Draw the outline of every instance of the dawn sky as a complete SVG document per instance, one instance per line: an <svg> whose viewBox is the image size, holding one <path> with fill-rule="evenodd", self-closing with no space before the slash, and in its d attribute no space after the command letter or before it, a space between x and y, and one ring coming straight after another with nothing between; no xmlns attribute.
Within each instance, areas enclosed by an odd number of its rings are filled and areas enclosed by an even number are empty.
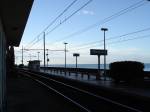
<svg viewBox="0 0 150 112"><path fill-rule="evenodd" d="M131 60L140 61L146 63L150 63L150 43L150 16L149 12L150 8L150 1L146 0L75 0L35 0L22 39L21 43L19 48L16 48L16 63L21 63L21 52L19 52L22 46L26 49L43 49L43 30L60 14L74 1L75 1L73 5L61 16L45 31L46 35L46 49L57 50L64 50L64 42L67 42L67 50L68 48L67 57L67 63L71 64L75 63L75 59L72 55L75 53L80 53L79 64L93 64L97 63L97 56L90 56L90 49L103 49L103 33L100 29L103 27L109 28L106 34L106 49L108 50L107 63L114 62L114 61ZM49 51L50 64L64 64L64 51ZM27 62L30 58L36 61L37 57L37 50L32 51L25 51L23 55L27 56L23 62ZM43 51L40 50L40 59L43 60ZM85 7L79 10L86 2L91 1ZM67 20L68 17L77 11L79 12L76 13ZM101 56L101 61L103 64L103 56ZM30 55L35 57L27 57ZM60 26L56 28L56 26Z"/></svg>

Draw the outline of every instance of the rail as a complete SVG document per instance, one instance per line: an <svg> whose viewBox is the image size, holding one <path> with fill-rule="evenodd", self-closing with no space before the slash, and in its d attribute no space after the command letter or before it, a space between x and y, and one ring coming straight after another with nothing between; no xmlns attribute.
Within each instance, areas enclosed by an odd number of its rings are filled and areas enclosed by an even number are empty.
<svg viewBox="0 0 150 112"><path fill-rule="evenodd" d="M72 86L56 80L50 78L45 76L37 75L37 74L25 71L23 71L25 75L33 79L39 83L54 91L58 94L62 96L71 102L78 106L84 110L88 112L95 112L100 111L99 109L110 110L108 107L108 104L111 108L117 109L114 111L118 111L131 112L141 112L143 111L134 108L117 102L112 100L95 94L79 88L75 87ZM107 103L107 108L104 109L103 106L104 104L106 105L104 106L105 108ZM95 108L90 106L89 108L89 105L95 106ZM86 102L84 101L82 100L86 100ZM88 104L84 104L86 103L90 103ZM79 95L80 97L76 96ZM67 93L67 97L66 95ZM75 93L77 94L74 94Z"/></svg>

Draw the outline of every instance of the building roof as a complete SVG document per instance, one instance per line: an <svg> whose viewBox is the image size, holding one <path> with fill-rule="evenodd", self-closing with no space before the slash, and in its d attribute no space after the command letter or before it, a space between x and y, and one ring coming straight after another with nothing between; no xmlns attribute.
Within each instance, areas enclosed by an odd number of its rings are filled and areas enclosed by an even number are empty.
<svg viewBox="0 0 150 112"><path fill-rule="evenodd" d="M34 0L0 0L0 15L2 20L3 28L4 26L4 31L6 35L8 45L19 46L24 30L27 22L27 20L29 16L32 5Z"/></svg>

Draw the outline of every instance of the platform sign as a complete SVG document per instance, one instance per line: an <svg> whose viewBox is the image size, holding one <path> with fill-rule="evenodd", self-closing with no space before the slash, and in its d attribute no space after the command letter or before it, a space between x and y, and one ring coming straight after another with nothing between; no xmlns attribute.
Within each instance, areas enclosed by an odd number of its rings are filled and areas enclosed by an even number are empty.
<svg viewBox="0 0 150 112"><path fill-rule="evenodd" d="M80 54L78 53L73 53L73 56L80 56Z"/></svg>
<svg viewBox="0 0 150 112"><path fill-rule="evenodd" d="M99 49L90 49L90 55L107 55L107 50Z"/></svg>

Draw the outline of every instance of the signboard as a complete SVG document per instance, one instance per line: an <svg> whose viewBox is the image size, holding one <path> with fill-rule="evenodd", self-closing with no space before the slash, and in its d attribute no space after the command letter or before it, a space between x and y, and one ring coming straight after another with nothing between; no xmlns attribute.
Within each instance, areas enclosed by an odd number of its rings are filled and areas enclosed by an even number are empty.
<svg viewBox="0 0 150 112"><path fill-rule="evenodd" d="M73 56L80 56L80 54L78 53L74 53Z"/></svg>
<svg viewBox="0 0 150 112"><path fill-rule="evenodd" d="M90 49L90 55L107 55L107 50L99 49Z"/></svg>

